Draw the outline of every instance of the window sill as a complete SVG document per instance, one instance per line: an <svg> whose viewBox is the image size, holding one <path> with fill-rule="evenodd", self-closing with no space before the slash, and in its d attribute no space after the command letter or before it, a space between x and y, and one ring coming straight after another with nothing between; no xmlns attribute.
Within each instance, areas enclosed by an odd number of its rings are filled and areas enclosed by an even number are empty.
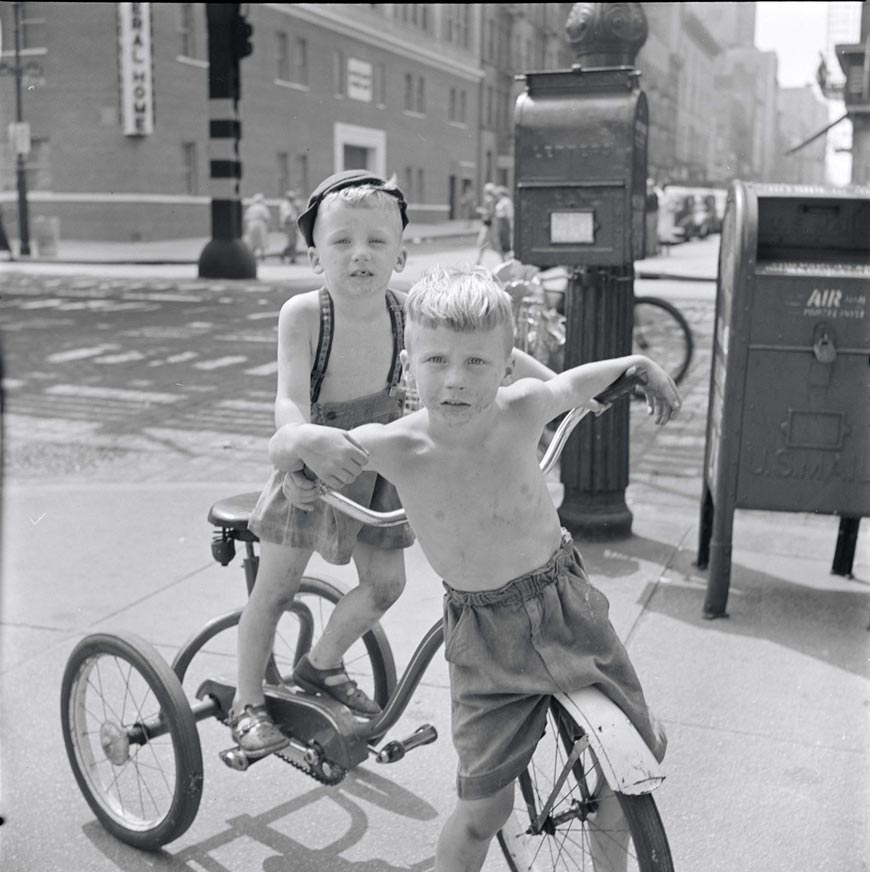
<svg viewBox="0 0 870 872"><path fill-rule="evenodd" d="M176 61L182 64L200 69L208 69L209 65L208 61L183 55L176 55Z"/></svg>
<svg viewBox="0 0 870 872"><path fill-rule="evenodd" d="M311 91L309 85L279 78L274 78L273 83L274 85L291 90L307 92Z"/></svg>

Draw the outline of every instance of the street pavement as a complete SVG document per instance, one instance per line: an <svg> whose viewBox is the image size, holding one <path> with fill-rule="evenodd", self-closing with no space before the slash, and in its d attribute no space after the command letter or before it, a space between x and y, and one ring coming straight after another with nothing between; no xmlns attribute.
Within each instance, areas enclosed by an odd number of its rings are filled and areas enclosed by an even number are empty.
<svg viewBox="0 0 870 872"><path fill-rule="evenodd" d="M446 668L439 655L394 735L406 735L424 721L436 725L441 738L392 766L362 765L337 787L324 787L272 759L241 775L222 766L215 755L229 744L224 729L212 721L200 724L206 784L199 814L187 833L160 853L146 854L118 843L100 827L77 789L65 756L59 718L59 685L73 645L87 633L125 628L148 638L167 660L207 619L244 603L240 559L224 569L211 560L206 512L215 500L262 486L274 383L274 316L288 290L312 281L306 266L265 262L257 282L214 282L195 278L201 240L128 250L125 262L111 245L68 245L54 262L0 264L0 325L4 332L2 673L2 739L0 859L8 872L180 870L234 872L425 872L431 868L436 835L452 805L455 759L450 743ZM678 870L867 871L870 854L870 686L868 682L870 575L867 523L862 527L852 579L830 575L837 519L803 514L737 511L728 620L702 620L706 575L693 565L697 546L718 238L681 245L636 265L636 293L664 295L686 312L695 333L697 355L682 387L685 405L678 419L662 430L650 425L640 404L632 405L630 485L625 496L634 515L633 536L620 541L579 543L593 581L609 596L614 626L626 643L653 708L668 728L667 782L655 794ZM441 586L416 546L408 551L408 589L383 622L401 667L439 611ZM412 248L405 282L439 259L473 260L473 233L437 239L422 234ZM352 584L354 571L314 560L313 571ZM495 848L485 863L487 872L506 869Z"/></svg>

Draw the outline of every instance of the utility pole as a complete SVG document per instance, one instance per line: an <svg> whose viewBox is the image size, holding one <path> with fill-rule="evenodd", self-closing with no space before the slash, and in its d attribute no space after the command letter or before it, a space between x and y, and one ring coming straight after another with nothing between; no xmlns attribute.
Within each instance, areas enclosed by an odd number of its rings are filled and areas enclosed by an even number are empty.
<svg viewBox="0 0 870 872"><path fill-rule="evenodd" d="M22 257L31 255L30 246L26 170L26 155L24 137L30 138L25 132L23 120L22 93L23 70L20 57L21 47L22 13L22 2L14 3L15 86L16 104L16 118L15 141L20 246L19 253Z"/></svg>
<svg viewBox="0 0 870 872"><path fill-rule="evenodd" d="M240 60L252 53L251 26L242 13L242 4L207 3L209 74L209 149L212 237L199 256L198 275L203 278L257 278L257 260L242 240L242 211L240 189L242 166L239 154L239 141L241 137L241 124L238 108L241 91Z"/></svg>

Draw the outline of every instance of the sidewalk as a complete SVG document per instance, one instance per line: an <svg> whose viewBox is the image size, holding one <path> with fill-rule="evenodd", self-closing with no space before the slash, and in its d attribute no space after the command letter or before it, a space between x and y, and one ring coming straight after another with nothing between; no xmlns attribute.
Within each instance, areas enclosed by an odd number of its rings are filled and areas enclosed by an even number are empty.
<svg viewBox="0 0 870 872"><path fill-rule="evenodd" d="M60 264L195 265L208 240L204 237L147 242L119 242L59 239L56 256L42 256L34 243L31 258L17 258L14 267L25 270L28 264ZM709 256L712 249L718 250L719 235L671 246L663 246L659 255L635 262L637 278L667 278L681 280L716 281L716 257ZM406 244L411 248L433 242L451 243L460 246L474 247L479 227L476 222L447 221L435 224L410 224L405 234ZM286 241L283 234L271 233L268 257L259 266L269 271L280 265L282 272L291 276L309 273L307 256L301 252L295 265L281 263L280 254Z"/></svg>

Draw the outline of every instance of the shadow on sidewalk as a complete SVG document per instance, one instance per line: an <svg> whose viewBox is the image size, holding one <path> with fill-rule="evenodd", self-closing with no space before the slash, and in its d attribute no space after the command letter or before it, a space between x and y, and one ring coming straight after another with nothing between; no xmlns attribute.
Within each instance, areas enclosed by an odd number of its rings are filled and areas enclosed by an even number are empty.
<svg viewBox="0 0 870 872"><path fill-rule="evenodd" d="M787 649L862 677L866 677L870 634L867 627L870 614L870 585L865 581L829 576L827 568L821 568L810 577L805 565L801 580L784 578L735 562L732 567L728 606L729 618L709 621L702 617L708 574L694 566L695 549L682 549L674 557L672 567L665 569L669 583L660 583L645 593L647 611L719 633L766 640Z"/></svg>
<svg viewBox="0 0 870 872"><path fill-rule="evenodd" d="M205 869L228 869L237 867L220 865L215 860L223 854L229 859L246 843L243 849L252 861L255 855L265 872L295 872L302 869L328 869L332 872L420 872L431 869L431 857L411 866L396 866L384 859L352 860L345 856L368 835L370 824L367 808L379 808L402 819L430 822L437 818L438 812L419 797L397 784L370 771L358 769L337 787L315 786L292 799L257 815L242 813L223 822L224 827L208 826L215 835L173 850L172 846L155 852L142 852L116 840L95 820L83 826L83 834L106 858L127 872L151 872L156 868L189 872ZM305 814L305 825L294 827L294 814ZM285 766L287 778L302 777ZM208 807L204 802L199 814L208 813ZM243 808L244 791L237 794ZM239 867L254 868L248 862Z"/></svg>

